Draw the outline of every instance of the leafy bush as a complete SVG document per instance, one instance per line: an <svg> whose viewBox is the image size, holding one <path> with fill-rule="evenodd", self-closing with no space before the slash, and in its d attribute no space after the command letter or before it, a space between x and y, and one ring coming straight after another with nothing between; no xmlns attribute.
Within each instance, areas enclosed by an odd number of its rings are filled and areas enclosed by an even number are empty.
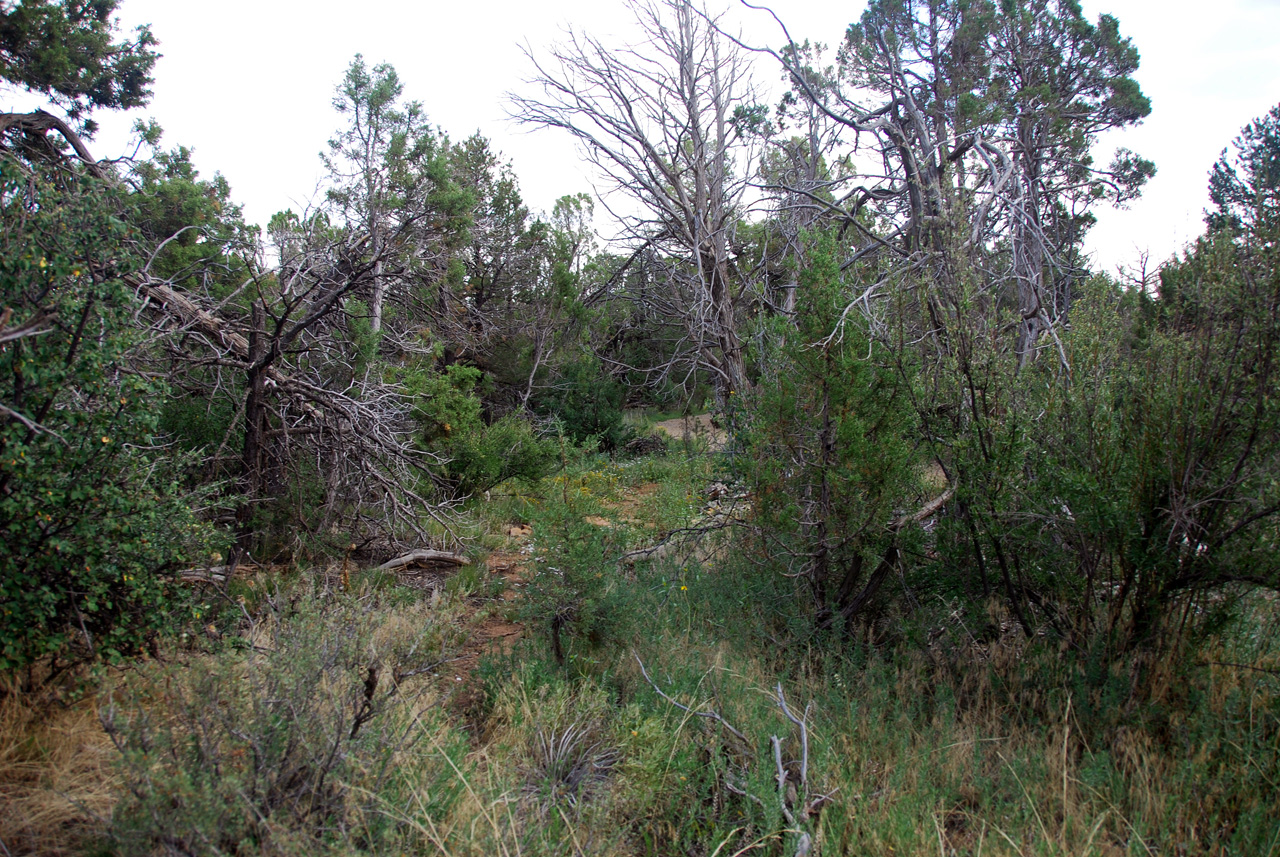
<svg viewBox="0 0 1280 857"><path fill-rule="evenodd" d="M228 449L237 450L242 446L243 427L233 423L236 415L236 397L230 395L214 398L169 395L165 398L160 412L158 428L166 437L170 437L183 450L211 454L226 440ZM235 391L241 398L244 394L243 389Z"/></svg>
<svg viewBox="0 0 1280 857"><path fill-rule="evenodd" d="M981 600L998 591L1027 634L1048 627L1079 653L1097 645L1120 655L1140 646L1175 649L1186 639L1220 621L1247 586L1280 589L1280 565L1274 560L1280 492L1274 476L1280 451L1280 368L1274 359L1280 340L1280 268L1266 242L1251 246L1221 232L1201 242L1184 260L1163 269L1159 297L1126 291L1103 276L1089 281L1073 308L1072 327L1061 335L1063 361L1047 358L1017 374L1008 366L970 375L983 392L973 421L952 446L952 465L959 474L958 513L941 523L930 577L957 581L957 593L981 608Z"/></svg>
<svg viewBox="0 0 1280 857"><path fill-rule="evenodd" d="M626 389L603 371L599 363L580 360L564 366L545 392L538 397L536 407L542 413L558 417L567 436L576 443L582 443L591 438L598 439L600 447L606 451L612 451L624 445L630 439L631 431L623 422L623 411L626 400Z"/></svg>
<svg viewBox="0 0 1280 857"><path fill-rule="evenodd" d="M1204 242L1182 262L1162 271L1162 298L1150 309L1142 297L1129 297L1130 310L1116 323L1119 296L1100 281L1079 308L1068 342L1077 384L1044 403L1053 434L1042 445L1046 458L1040 508L1059 503L1051 520L1077 549L1073 556L1078 585L1088 598L1104 592L1112 628L1119 626L1136 642L1147 642L1166 610L1183 603L1183 596L1222 598L1225 585L1244 583L1280 589L1280 565L1275 559L1280 488L1275 479L1280 443L1280 272L1275 251L1241 249L1224 234ZM1157 322L1143 331L1139 310L1155 309Z"/></svg>
<svg viewBox="0 0 1280 857"><path fill-rule="evenodd" d="M244 224L241 209L232 202L229 183L219 174L211 180L201 179L191 159L192 152L184 146L169 152L156 151L150 159L137 162L132 170L137 189L129 198L129 221L148 244L159 248L149 264L151 274L180 285L185 290L198 292L202 286L217 299L227 299L248 277L245 261L236 252L256 243L255 229ZM160 129L153 125L147 129L148 140L158 142Z"/></svg>
<svg viewBox="0 0 1280 857"><path fill-rule="evenodd" d="M907 392L889 364L883 344L873 341L859 312L841 320L847 293L832 244L824 238L817 243L809 266L799 276L805 298L794 318L776 317L763 322L763 349L756 356L764 374L735 407L730 422L739 427L740 467L753 491L755 517L761 536L760 552L770 557L773 568L805 581L823 627L858 612L883 579L886 562L892 566L899 536L888 526L912 496L916 483Z"/></svg>
<svg viewBox="0 0 1280 857"><path fill-rule="evenodd" d="M558 663L564 664L614 636L623 614L605 571L616 562L622 546L619 534L612 528L587 521L583 515L596 507L574 502L569 505L554 504L533 518L540 545L555 557L554 565L546 562L537 563L527 585L522 611L524 619L533 627L548 634L552 653ZM574 642L582 644L581 649L574 649Z"/></svg>
<svg viewBox="0 0 1280 857"><path fill-rule="evenodd" d="M92 656L115 660L140 650L167 624L166 607L173 596L162 573L209 551L210 532L196 521L179 486L181 463L154 446L164 385L130 368L138 338L131 326L137 303L123 277L137 265L128 228L113 215L120 203L114 192L86 180L59 179L64 185L25 176L10 163L0 161L0 306L11 331L28 327L34 334L0 344L0 585L0 670L18 667L49 656L63 664Z"/></svg>
<svg viewBox="0 0 1280 857"><path fill-rule="evenodd" d="M516 416L505 416L486 426L483 418L481 398L476 393L484 374L478 369L460 364L451 364L443 373L427 369L414 370L407 374L406 385L415 402L414 416L419 425L419 438L423 448L440 456L443 462L435 469L437 477L464 495L481 492L512 478L531 480L544 475L555 460L555 445L552 440L538 437L528 422Z"/></svg>
<svg viewBox="0 0 1280 857"><path fill-rule="evenodd" d="M1236 145L1237 157L1220 159L1211 177L1210 231L1184 257L1161 268L1158 291L1127 290L1102 275L1085 283L1071 309L1071 323L1026 366L979 329L956 330L954 361L935 388L950 388L945 417L924 417L958 482L953 513L937 529L937 559L928 576L953 581L972 605L999 591L1027 635L1049 627L1073 649L1096 658L1095 646L1128 659L1136 648L1174 650L1224 620L1240 595L1253 587L1280 589L1275 547L1280 538L1280 485L1274 477L1280 456L1280 248L1275 190L1276 111L1246 128Z"/></svg>

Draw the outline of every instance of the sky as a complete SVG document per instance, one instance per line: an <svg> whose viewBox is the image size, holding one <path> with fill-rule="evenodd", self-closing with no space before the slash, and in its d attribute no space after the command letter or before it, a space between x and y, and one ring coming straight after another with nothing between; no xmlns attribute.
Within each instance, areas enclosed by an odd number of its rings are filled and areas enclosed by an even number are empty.
<svg viewBox="0 0 1280 857"><path fill-rule="evenodd" d="M315 198L322 173L319 154L341 123L332 106L334 90L354 55L361 52L370 65L386 61L396 67L408 98L422 102L431 122L458 140L478 130L511 161L528 205L544 212L562 195L593 189L572 142L553 131L529 131L506 119L505 93L519 91L532 70L521 45L535 52L562 38L566 25L607 40L627 41L632 19L621 0L470 0L365 0L355 3L332 0L222 0L212 4L153 0L122 0L119 19L126 28L149 23L164 55L155 68L154 98L147 107L127 114L99 114L102 128L90 147L99 159L130 152L128 129L137 118L155 117L165 129L164 146L191 146L201 174L223 173L250 221L264 225L275 211L304 208ZM1087 244L1098 268L1134 267L1144 251L1156 263L1176 253L1201 232L1209 168L1242 126L1280 102L1280 0L1195 0L1081 0L1086 15L1113 14L1142 54L1137 80L1153 103L1153 114L1139 127L1113 132L1101 142L1097 160L1107 162L1114 147L1123 145L1155 161L1158 171L1140 200L1121 211L1103 210ZM865 4L793 0L773 5L793 36L835 44ZM774 23L762 13L738 7L730 13L753 43L778 45L782 40ZM12 110L36 106L17 94L0 92L0 107ZM779 86L777 70L762 61L757 78L764 86Z"/></svg>

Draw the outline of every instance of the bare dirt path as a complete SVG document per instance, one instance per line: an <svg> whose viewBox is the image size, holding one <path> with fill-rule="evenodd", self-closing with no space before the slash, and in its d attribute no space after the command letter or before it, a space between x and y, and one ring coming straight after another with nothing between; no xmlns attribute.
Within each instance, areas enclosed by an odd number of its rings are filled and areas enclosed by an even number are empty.
<svg viewBox="0 0 1280 857"><path fill-rule="evenodd" d="M688 441L702 439L707 441L709 450L715 451L724 448L727 433L714 425L710 414L704 414L676 418L656 423L654 427L675 439Z"/></svg>
<svg viewBox="0 0 1280 857"><path fill-rule="evenodd" d="M474 675L481 659L487 655L509 654L524 634L524 625L511 618L513 602L519 598L528 558L517 549L495 550L486 561L487 578L500 577L505 584L498 599L470 598L461 622L468 630L468 637L456 655L439 674L455 686L452 705L460 714L481 701L483 691Z"/></svg>
<svg viewBox="0 0 1280 857"><path fill-rule="evenodd" d="M458 624L468 635L452 659L439 670L439 681L449 695L448 708L477 728L476 737L480 738L484 689L477 671L482 658L509 655L527 634L525 625L515 619L517 605L524 593L533 559L530 542L534 535L532 525L508 524L503 527L507 537L501 547L491 552L485 561L486 573L478 588L484 593L500 578L504 585L498 598L475 595L468 598ZM651 530L657 526L647 508L660 488L656 482L628 486L614 497L600 497L601 515L588 515L583 519L592 525L612 528L622 526ZM704 416L695 431L716 431ZM677 431L681 430L682 420L673 420Z"/></svg>
<svg viewBox="0 0 1280 857"><path fill-rule="evenodd" d="M476 596L468 599L466 610L460 621L469 634L455 657L440 671L441 682L453 685L448 707L456 714L475 726L479 726L484 699L484 689L476 673L481 659L487 656L510 654L525 634L525 626L512 618L514 604L521 596L530 556L520 549L532 536L532 528L525 525L507 526L508 539L503 547L490 553L486 560L486 576L481 585L486 588L496 576L505 583L497 600Z"/></svg>

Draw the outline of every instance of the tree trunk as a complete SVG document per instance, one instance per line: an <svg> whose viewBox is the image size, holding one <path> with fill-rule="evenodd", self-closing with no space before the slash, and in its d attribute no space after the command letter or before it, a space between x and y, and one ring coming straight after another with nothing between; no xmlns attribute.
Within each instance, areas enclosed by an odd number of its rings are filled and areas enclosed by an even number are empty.
<svg viewBox="0 0 1280 857"><path fill-rule="evenodd" d="M264 440L266 417L266 374L268 366L262 362L266 352L265 335L265 309L260 300L252 304L252 327L249 337L249 361L251 365L247 375L244 435L242 454L242 489L244 497L237 511L236 563L251 556L254 545L253 506L262 493L263 475Z"/></svg>

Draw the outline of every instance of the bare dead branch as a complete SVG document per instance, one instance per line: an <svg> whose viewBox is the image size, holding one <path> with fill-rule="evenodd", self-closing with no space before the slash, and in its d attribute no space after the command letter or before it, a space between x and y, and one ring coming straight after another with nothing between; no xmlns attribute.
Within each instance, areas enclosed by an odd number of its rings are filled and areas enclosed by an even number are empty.
<svg viewBox="0 0 1280 857"><path fill-rule="evenodd" d="M664 692L648 674L643 662L633 650L633 656L639 666L642 674L645 679L659 696L673 706L692 715L709 719L718 722L746 746L751 746L745 735L731 725L718 713L713 710L700 710L691 708L677 701Z"/></svg>
<svg viewBox="0 0 1280 857"><path fill-rule="evenodd" d="M456 566L464 566L472 564L468 558L460 554L444 551L429 549L418 549L388 561L377 567L377 570L397 570L413 566L428 566L436 564L446 564Z"/></svg>

